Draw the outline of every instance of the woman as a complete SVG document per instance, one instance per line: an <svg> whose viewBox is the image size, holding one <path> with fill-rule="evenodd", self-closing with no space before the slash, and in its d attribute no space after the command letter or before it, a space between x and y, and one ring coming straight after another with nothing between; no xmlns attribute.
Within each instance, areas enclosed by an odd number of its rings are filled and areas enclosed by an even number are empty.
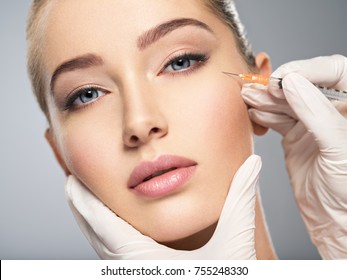
<svg viewBox="0 0 347 280"><path fill-rule="evenodd" d="M235 11L222 1L182 1L178 2L138 1L90 1L36 1L28 28L29 50L29 70L39 102L50 123L46 136L66 174L73 175L68 184L68 192L71 198L75 189L84 185L111 210L143 234L170 248L195 251L216 239L216 227L224 205L230 206L243 189L232 185L237 181L241 186L247 174L238 171L251 170L259 164L257 159L246 160L252 155L252 131L260 135L267 130L249 119L247 109L240 94L242 85L240 80L227 78L221 71L241 73L251 71L271 75L270 60L262 53L254 58L243 35ZM248 223L237 229L236 236L247 229L246 247L249 253L231 256L238 258L254 257L252 250L254 235L257 258L275 258L266 229L259 200L256 207L253 200L256 184L254 179L249 185L251 191L245 196L250 206L244 215ZM104 250L92 233L105 225L93 226L91 232L87 223L76 213L78 219L88 238L102 257ZM236 209L242 214L242 204L238 203ZM72 209L77 206L76 199L72 198ZM254 170L251 177L256 177L258 171ZM236 195L231 195L231 190L238 190ZM168 257L164 247L162 257ZM230 204L225 202L231 184L227 201L231 200ZM255 219L252 214L255 207Z"/></svg>

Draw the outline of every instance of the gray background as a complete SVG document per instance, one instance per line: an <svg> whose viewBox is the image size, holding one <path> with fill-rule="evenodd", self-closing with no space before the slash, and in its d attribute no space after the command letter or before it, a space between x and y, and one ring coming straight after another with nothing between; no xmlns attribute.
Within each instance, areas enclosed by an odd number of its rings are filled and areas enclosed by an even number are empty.
<svg viewBox="0 0 347 280"><path fill-rule="evenodd" d="M0 63L1 96L0 125L0 192L0 259L93 259L98 258L81 233L68 208L64 195L63 187L65 178L43 137L46 126L46 122L32 95L25 67L25 22L30 0L1 1L0 8ZM347 38L346 34L347 20L347 0L261 0L236 0L241 18L247 29L249 37L256 52L264 50L271 56L274 69L288 61L338 53L347 55ZM319 255L310 241L295 204L286 172L279 137L276 133L269 132L265 137L256 137L256 152L262 156L263 164L261 179L261 192L269 226L275 248L280 259L318 259Z"/></svg>

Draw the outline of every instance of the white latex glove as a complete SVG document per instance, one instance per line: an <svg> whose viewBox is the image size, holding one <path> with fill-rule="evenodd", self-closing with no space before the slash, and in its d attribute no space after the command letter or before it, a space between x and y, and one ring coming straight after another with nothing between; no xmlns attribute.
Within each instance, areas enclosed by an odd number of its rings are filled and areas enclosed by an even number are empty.
<svg viewBox="0 0 347 280"><path fill-rule="evenodd" d="M175 250L157 243L152 239L143 235L133 227L117 216L99 200L73 176L69 176L65 187L68 201L71 209L81 229L101 259L255 259L254 229L255 225L255 197L258 181L259 172L261 168L261 160L259 156L251 155L239 169L234 177L215 231L208 243L199 249L191 251Z"/></svg>
<svg viewBox="0 0 347 280"><path fill-rule="evenodd" d="M283 90L256 85L245 85L242 91L243 98L250 107L249 112L251 119L262 126L271 128L283 135L282 143L285 154L286 164L296 200L311 238L321 255L324 259L347 258L347 120L342 114L347 114L347 103L330 101L316 88L310 82L324 86L342 90L347 90L347 58L339 55L327 57L320 57L308 60L296 61L283 65L271 75L275 77L282 78Z"/></svg>

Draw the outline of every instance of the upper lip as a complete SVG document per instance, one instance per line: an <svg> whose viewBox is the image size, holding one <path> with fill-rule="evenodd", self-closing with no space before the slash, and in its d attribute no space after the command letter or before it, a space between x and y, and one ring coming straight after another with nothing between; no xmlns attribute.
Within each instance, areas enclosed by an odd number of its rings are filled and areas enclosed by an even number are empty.
<svg viewBox="0 0 347 280"><path fill-rule="evenodd" d="M161 174L157 172L162 172L164 173L170 171L170 169L174 169L187 167L196 165L197 163L193 160L178 156L168 155L164 155L153 161L144 161L135 167L131 174L127 184L129 188L133 188L142 183L146 178L150 180L152 175L158 176L154 173Z"/></svg>

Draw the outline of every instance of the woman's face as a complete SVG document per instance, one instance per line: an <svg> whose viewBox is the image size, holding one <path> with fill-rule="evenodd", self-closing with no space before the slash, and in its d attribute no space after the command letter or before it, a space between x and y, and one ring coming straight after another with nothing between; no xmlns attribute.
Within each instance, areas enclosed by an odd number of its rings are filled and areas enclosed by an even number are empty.
<svg viewBox="0 0 347 280"><path fill-rule="evenodd" d="M143 233L162 243L183 239L196 233L209 238L223 206L226 195L235 172L252 152L252 131L246 108L240 95L241 81L225 76L221 71L246 72L247 66L240 55L230 29L199 0L149 0L143 1L101 0L58 0L49 5L42 51L47 87L52 89L47 95L52 126L48 138L65 168L79 179L114 212Z"/></svg>

